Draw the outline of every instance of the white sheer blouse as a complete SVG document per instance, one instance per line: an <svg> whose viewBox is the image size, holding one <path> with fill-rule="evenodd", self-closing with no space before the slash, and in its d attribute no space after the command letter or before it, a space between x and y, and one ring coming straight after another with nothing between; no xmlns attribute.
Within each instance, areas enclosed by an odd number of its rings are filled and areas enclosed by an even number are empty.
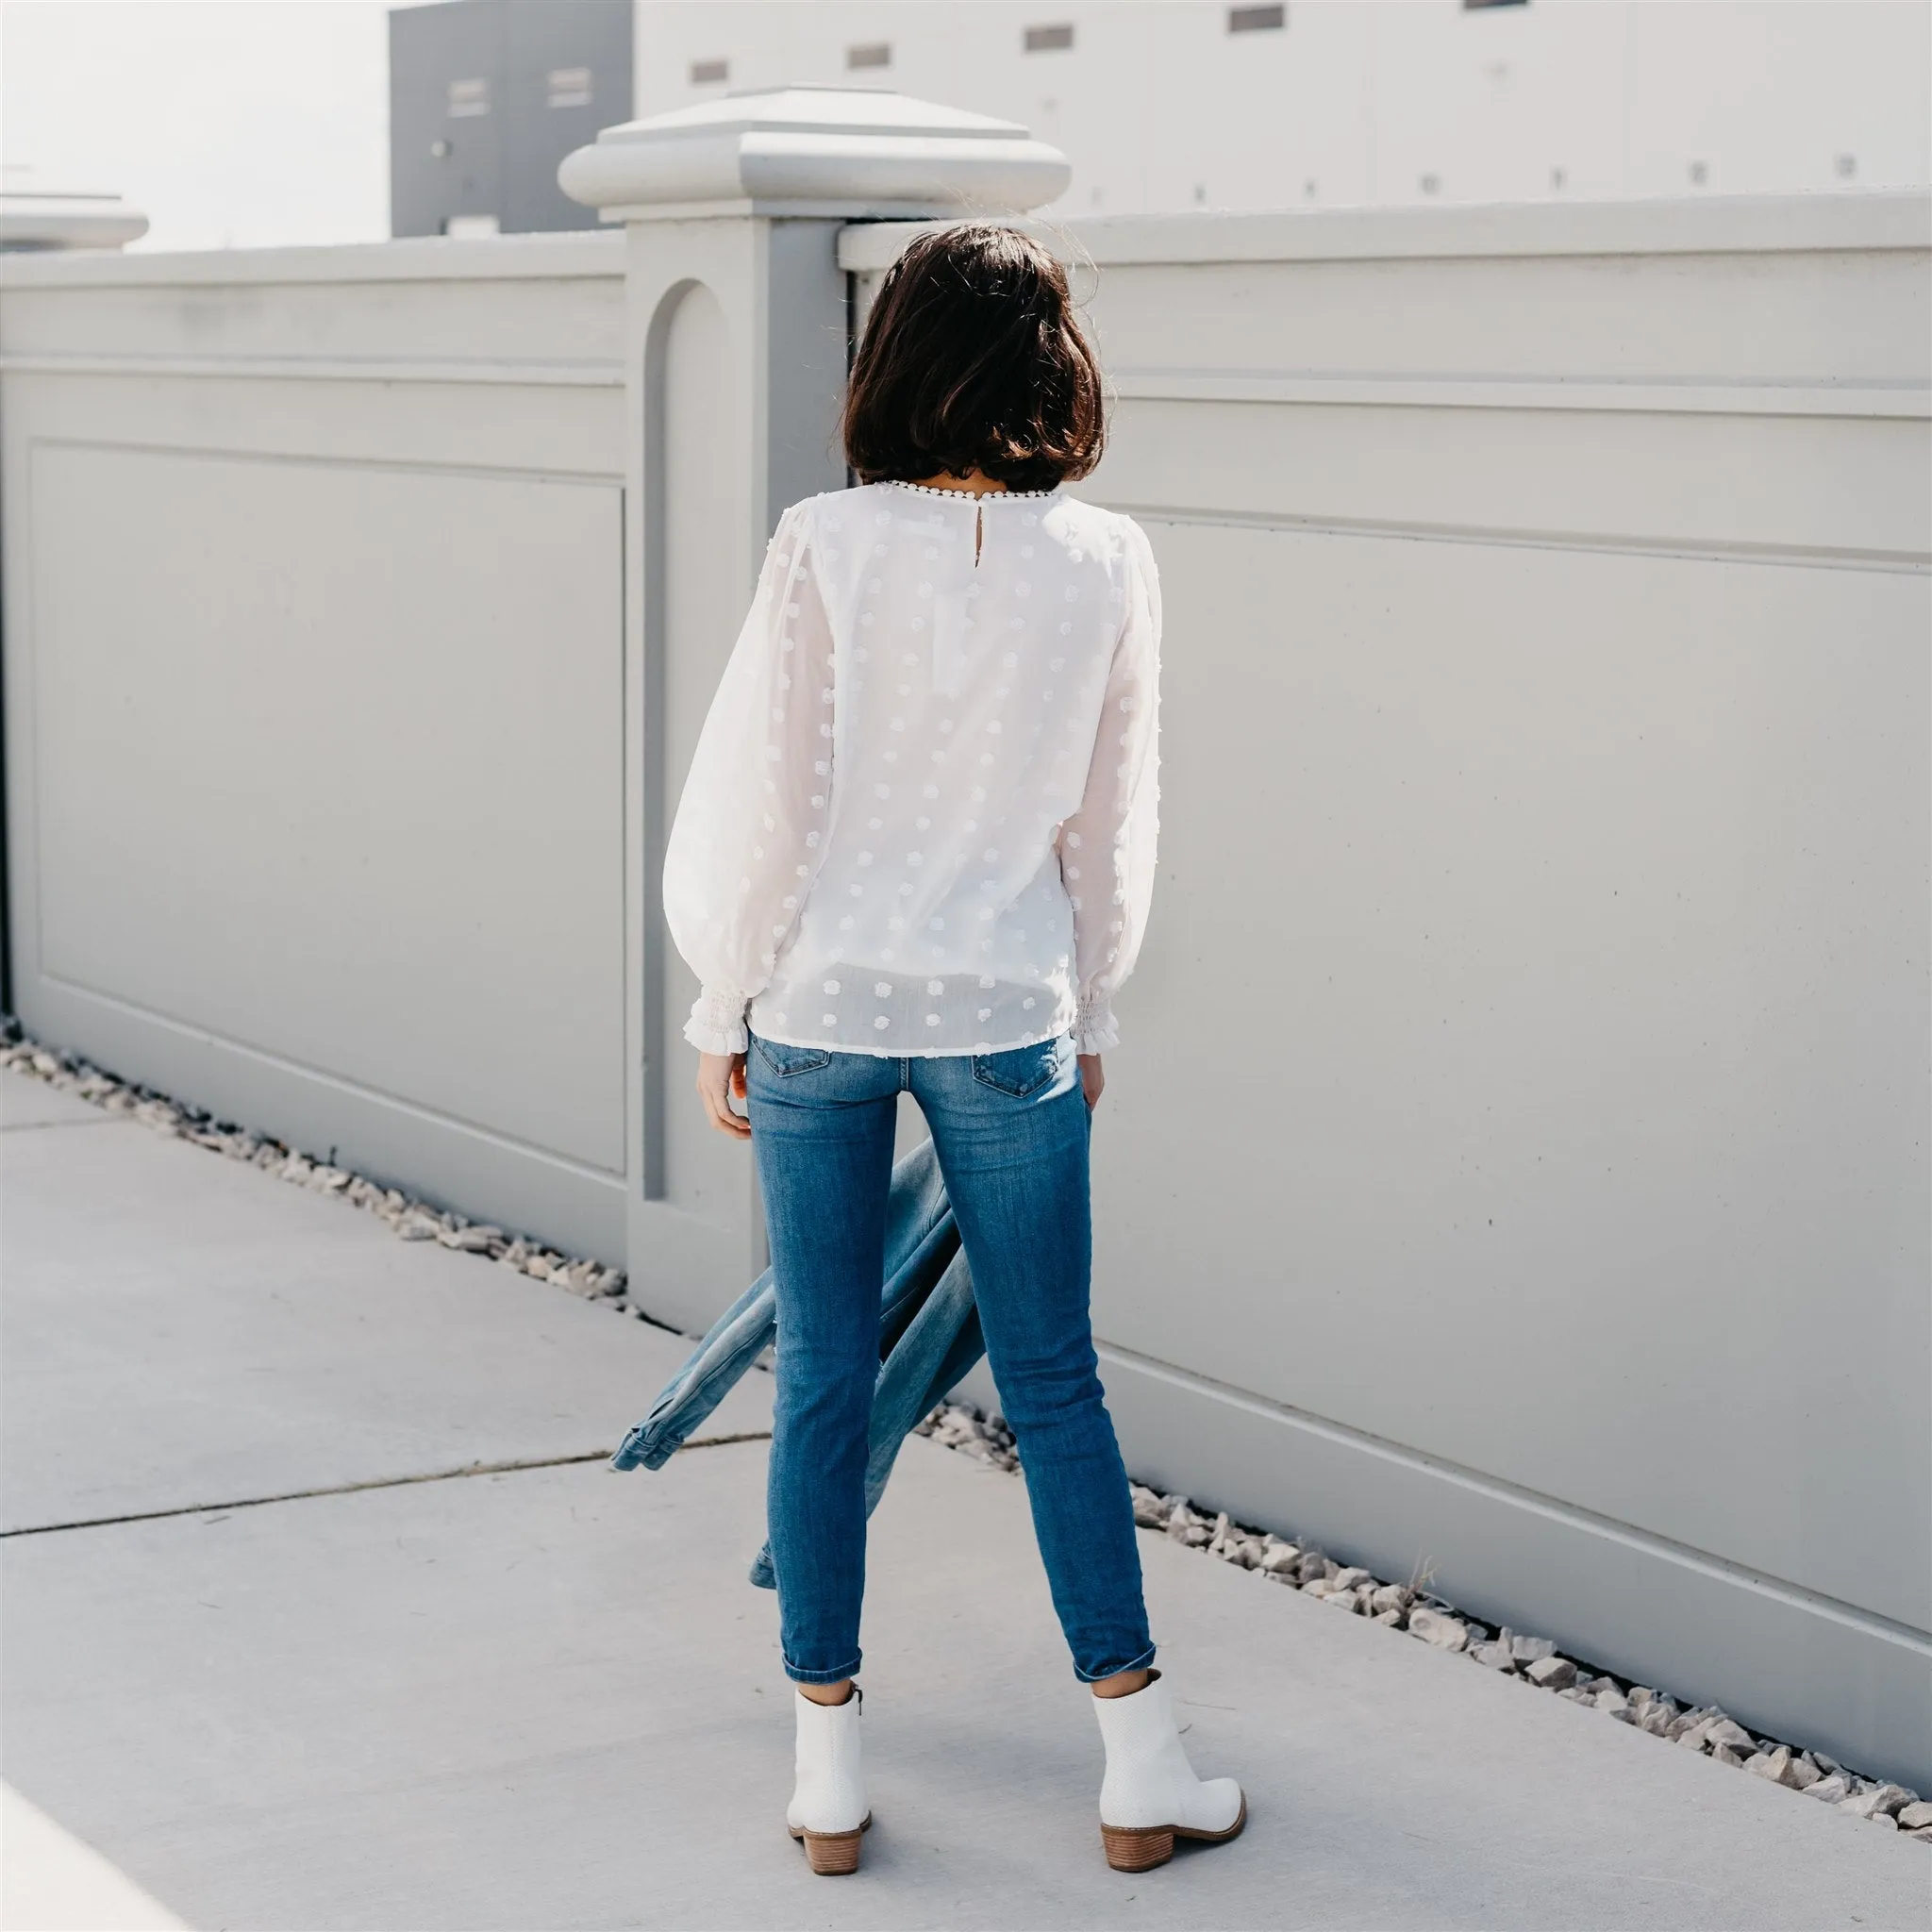
<svg viewBox="0 0 1932 1932"><path fill-rule="evenodd" d="M667 847L663 900L674 942L704 985L685 1037L705 1052L743 1052L747 1026L774 1041L889 1056L983 1054L1074 1032L1081 1052L1117 1043L1110 1000L1134 967L1152 893L1158 824L1158 581L1145 534L1129 519L1055 491L983 496L885 482L808 499L786 512L768 550L756 594L703 729Z"/></svg>

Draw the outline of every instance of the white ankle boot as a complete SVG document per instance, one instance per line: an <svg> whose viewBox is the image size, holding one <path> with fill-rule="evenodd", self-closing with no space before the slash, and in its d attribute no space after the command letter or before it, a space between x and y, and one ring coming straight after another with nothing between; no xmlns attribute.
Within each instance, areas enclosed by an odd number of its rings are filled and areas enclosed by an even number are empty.
<svg viewBox="0 0 1932 1932"><path fill-rule="evenodd" d="M812 1872L829 1875L850 1874L858 1868L861 1834L872 1823L865 1794L859 1729L862 1692L854 1685L847 1702L835 1706L820 1705L794 1689L796 1723L795 1788L786 1817L791 1838L803 1840Z"/></svg>
<svg viewBox="0 0 1932 1932"><path fill-rule="evenodd" d="M1121 1871L1142 1871L1165 1862L1172 1857L1175 1836L1222 1842L1238 1835L1245 1824L1245 1800L1241 1787L1233 1778L1199 1779L1194 1774L1177 1731L1167 1681L1155 1670L1143 1689L1126 1696L1092 1698L1108 1757L1100 1802L1103 1840L1109 1865Z"/></svg>

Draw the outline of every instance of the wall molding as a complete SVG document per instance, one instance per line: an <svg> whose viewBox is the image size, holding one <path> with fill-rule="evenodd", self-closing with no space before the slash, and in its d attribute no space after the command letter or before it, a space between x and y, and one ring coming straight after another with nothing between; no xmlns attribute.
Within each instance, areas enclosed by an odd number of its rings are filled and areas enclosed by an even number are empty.
<svg viewBox="0 0 1932 1932"><path fill-rule="evenodd" d="M163 377L210 379L488 385L549 388L623 389L625 378L622 363L614 361L525 361L509 358L484 359L276 357L209 357L25 353L0 356L0 373L106 377Z"/></svg>
<svg viewBox="0 0 1932 1932"><path fill-rule="evenodd" d="M1646 536L1364 519L1348 519L1227 509L1132 500L1108 493L1093 497L1107 508L1146 521L1321 536L1337 536L1448 543L1488 547L1523 547L1574 553L1603 553L1703 561L1871 572L1919 576L1932 575L1932 553L1684 541Z"/></svg>
<svg viewBox="0 0 1932 1932"><path fill-rule="evenodd" d="M1571 411L1932 420L1932 384L1773 382L1729 383L1708 378L1512 377L1497 375L1384 375L1346 372L1124 367L1112 371L1113 391L1122 398L1220 403L1541 411Z"/></svg>

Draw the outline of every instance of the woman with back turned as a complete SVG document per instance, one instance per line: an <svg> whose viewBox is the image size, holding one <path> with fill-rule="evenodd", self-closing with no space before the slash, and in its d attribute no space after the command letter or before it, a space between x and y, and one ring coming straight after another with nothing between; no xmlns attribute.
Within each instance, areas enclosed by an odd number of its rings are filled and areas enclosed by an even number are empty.
<svg viewBox="0 0 1932 1932"><path fill-rule="evenodd" d="M859 1629L865 1555L864 1469L880 1337L880 1286L898 1094L909 1091L925 1115L966 1251L991 1366L1022 1460L1037 1538L1076 1676L1091 1686L1108 1756L1099 1810L1108 1862L1134 1871L1168 1858L1174 1838L1232 1839L1246 1820L1237 1782L1196 1779L1182 1747L1147 1624L1128 1488L1090 1332L1090 1131L1116 1027L1109 1002L1135 964L1155 876L1159 587L1148 541L1135 523L1062 492L1098 461L1104 431L1100 374L1052 256L1018 231L979 222L919 237L884 278L851 375L843 437L859 487L809 498L784 513L696 752L666 854L665 906L675 941L704 985L685 1033L702 1055L697 1089L716 1127L752 1142L767 1221L779 1318L768 1512L786 1671L796 1686L796 1786L786 1822L820 1874L856 1871L869 1809L859 1747Z"/></svg>

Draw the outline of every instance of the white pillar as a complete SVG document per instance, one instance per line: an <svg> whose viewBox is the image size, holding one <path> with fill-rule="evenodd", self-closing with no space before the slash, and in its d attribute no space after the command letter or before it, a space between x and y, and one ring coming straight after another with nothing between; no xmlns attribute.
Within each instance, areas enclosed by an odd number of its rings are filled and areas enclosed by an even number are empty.
<svg viewBox="0 0 1932 1932"><path fill-rule="evenodd" d="M631 1292L658 1318L701 1330L764 1260L748 1151L706 1127L687 1083L695 1062L680 1033L695 988L665 935L658 890L665 835L701 722L742 615L770 531L791 502L847 481L835 429L849 348L850 289L835 258L839 230L853 221L1021 213L1055 199L1071 178L1065 158L1017 125L881 91L792 88L735 96L608 129L560 166L564 192L626 228L627 341L626 692L630 1040Z"/></svg>

